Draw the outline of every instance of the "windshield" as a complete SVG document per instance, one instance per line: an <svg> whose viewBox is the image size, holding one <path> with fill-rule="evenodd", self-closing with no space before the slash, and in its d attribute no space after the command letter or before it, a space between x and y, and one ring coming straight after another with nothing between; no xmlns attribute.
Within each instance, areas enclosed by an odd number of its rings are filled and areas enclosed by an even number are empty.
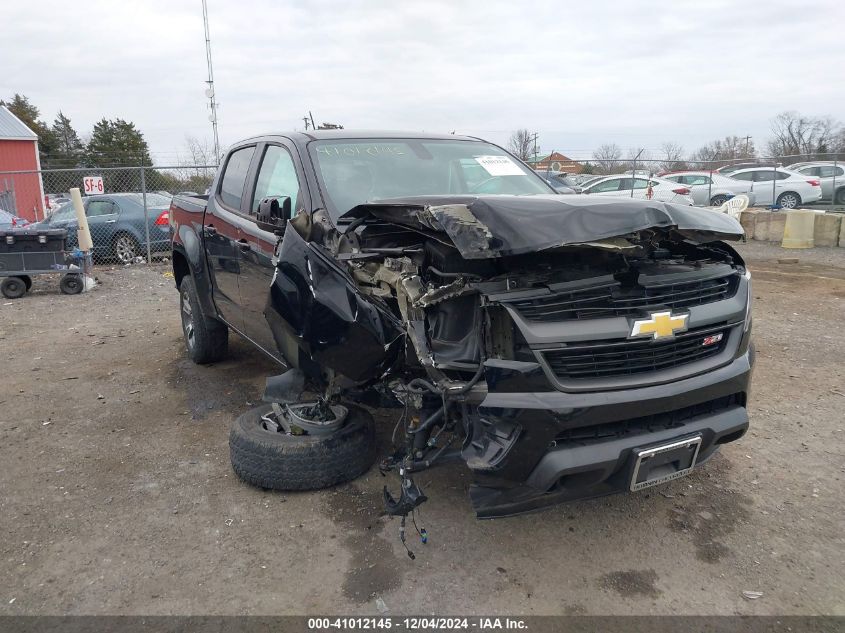
<svg viewBox="0 0 845 633"><path fill-rule="evenodd" d="M531 170L497 147L480 141L399 139L352 139L312 142L309 147L321 187L332 212L337 216L364 202L412 196L462 194L495 194L526 195L554 193L547 184Z"/></svg>

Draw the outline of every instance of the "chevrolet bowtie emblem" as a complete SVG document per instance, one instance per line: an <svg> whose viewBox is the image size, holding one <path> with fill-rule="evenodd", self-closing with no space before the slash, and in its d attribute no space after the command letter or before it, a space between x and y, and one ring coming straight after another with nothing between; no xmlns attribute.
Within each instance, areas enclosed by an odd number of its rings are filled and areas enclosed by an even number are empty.
<svg viewBox="0 0 845 633"><path fill-rule="evenodd" d="M633 321L630 337L650 336L654 339L668 338L679 332L687 331L688 314L680 314L674 315L669 311L651 313L650 318L637 320Z"/></svg>

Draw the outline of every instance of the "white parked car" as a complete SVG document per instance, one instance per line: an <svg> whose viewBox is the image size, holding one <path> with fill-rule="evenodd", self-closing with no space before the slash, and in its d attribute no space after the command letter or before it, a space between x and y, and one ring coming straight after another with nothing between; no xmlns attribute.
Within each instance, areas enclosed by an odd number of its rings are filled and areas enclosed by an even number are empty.
<svg viewBox="0 0 845 633"><path fill-rule="evenodd" d="M741 194L747 194L751 206L755 203L755 196L751 189L751 183L747 181L738 181L723 175L706 171L681 171L663 175L663 179L676 182L689 188L695 204L701 206L719 206L732 197Z"/></svg>
<svg viewBox="0 0 845 633"><path fill-rule="evenodd" d="M819 161L815 162L810 162L794 165L790 165L789 169L811 178L816 178L820 180L822 191L822 199L829 201L833 200L837 204L845 204L845 169L841 163L837 164L830 161Z"/></svg>
<svg viewBox="0 0 845 633"><path fill-rule="evenodd" d="M619 197L632 197L640 199L649 199L685 205L694 205L693 200L690 196L690 189L678 183L656 177L638 176L634 177L622 174L606 176L594 181L589 182L583 189L582 194Z"/></svg>
<svg viewBox="0 0 845 633"><path fill-rule="evenodd" d="M819 179L810 177L783 168L760 167L742 169L731 173L730 178L736 180L750 183L756 199L756 204L760 206L775 206L790 209L820 200L822 196L821 184Z"/></svg>

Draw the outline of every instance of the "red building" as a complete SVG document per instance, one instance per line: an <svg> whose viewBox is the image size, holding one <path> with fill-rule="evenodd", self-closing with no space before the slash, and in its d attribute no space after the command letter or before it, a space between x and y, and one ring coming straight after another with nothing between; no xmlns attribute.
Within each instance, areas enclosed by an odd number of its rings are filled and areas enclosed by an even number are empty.
<svg viewBox="0 0 845 633"><path fill-rule="evenodd" d="M44 219L44 193L41 177L37 135L4 106L0 106L0 208L20 217L33 221Z"/></svg>
<svg viewBox="0 0 845 633"><path fill-rule="evenodd" d="M582 172L583 166L570 158L558 152L553 152L549 155L537 156L526 161L532 168L539 171L547 170L578 174Z"/></svg>

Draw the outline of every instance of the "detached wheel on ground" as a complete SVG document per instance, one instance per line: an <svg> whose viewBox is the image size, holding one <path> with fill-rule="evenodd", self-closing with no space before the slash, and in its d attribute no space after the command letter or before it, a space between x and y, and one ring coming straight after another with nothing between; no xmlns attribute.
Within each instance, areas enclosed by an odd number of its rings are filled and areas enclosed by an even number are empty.
<svg viewBox="0 0 845 633"><path fill-rule="evenodd" d="M61 277L59 286L62 293L69 295L79 294L83 289L84 282L81 276L77 274L66 274Z"/></svg>
<svg viewBox="0 0 845 633"><path fill-rule="evenodd" d="M27 292L27 286L25 280L20 277L5 277L1 283L0 281L0 291L6 299L16 299L21 297Z"/></svg>
<svg viewBox="0 0 845 633"><path fill-rule="evenodd" d="M352 480L366 472L375 461L376 449L373 417L364 410L350 405L343 426L327 435L290 435L262 418L274 415L272 405L262 405L243 414L235 422L230 434L230 456L234 472L245 482L265 489L286 490L316 490Z"/></svg>
<svg viewBox="0 0 845 633"><path fill-rule="evenodd" d="M120 233L113 239L113 256L120 262L125 264L133 262L135 258L140 255L140 246L135 238L131 235L127 233Z"/></svg>
<svg viewBox="0 0 845 633"><path fill-rule="evenodd" d="M797 193L791 192L786 192L777 197L777 206L787 209L795 209L801 205L801 198Z"/></svg>
<svg viewBox="0 0 845 633"><path fill-rule="evenodd" d="M206 317L202 312L196 289L191 275L186 275L181 281L179 286L180 296L180 309L183 333L188 354L195 363L204 364L218 361L226 356L228 349L228 327L219 321Z"/></svg>

